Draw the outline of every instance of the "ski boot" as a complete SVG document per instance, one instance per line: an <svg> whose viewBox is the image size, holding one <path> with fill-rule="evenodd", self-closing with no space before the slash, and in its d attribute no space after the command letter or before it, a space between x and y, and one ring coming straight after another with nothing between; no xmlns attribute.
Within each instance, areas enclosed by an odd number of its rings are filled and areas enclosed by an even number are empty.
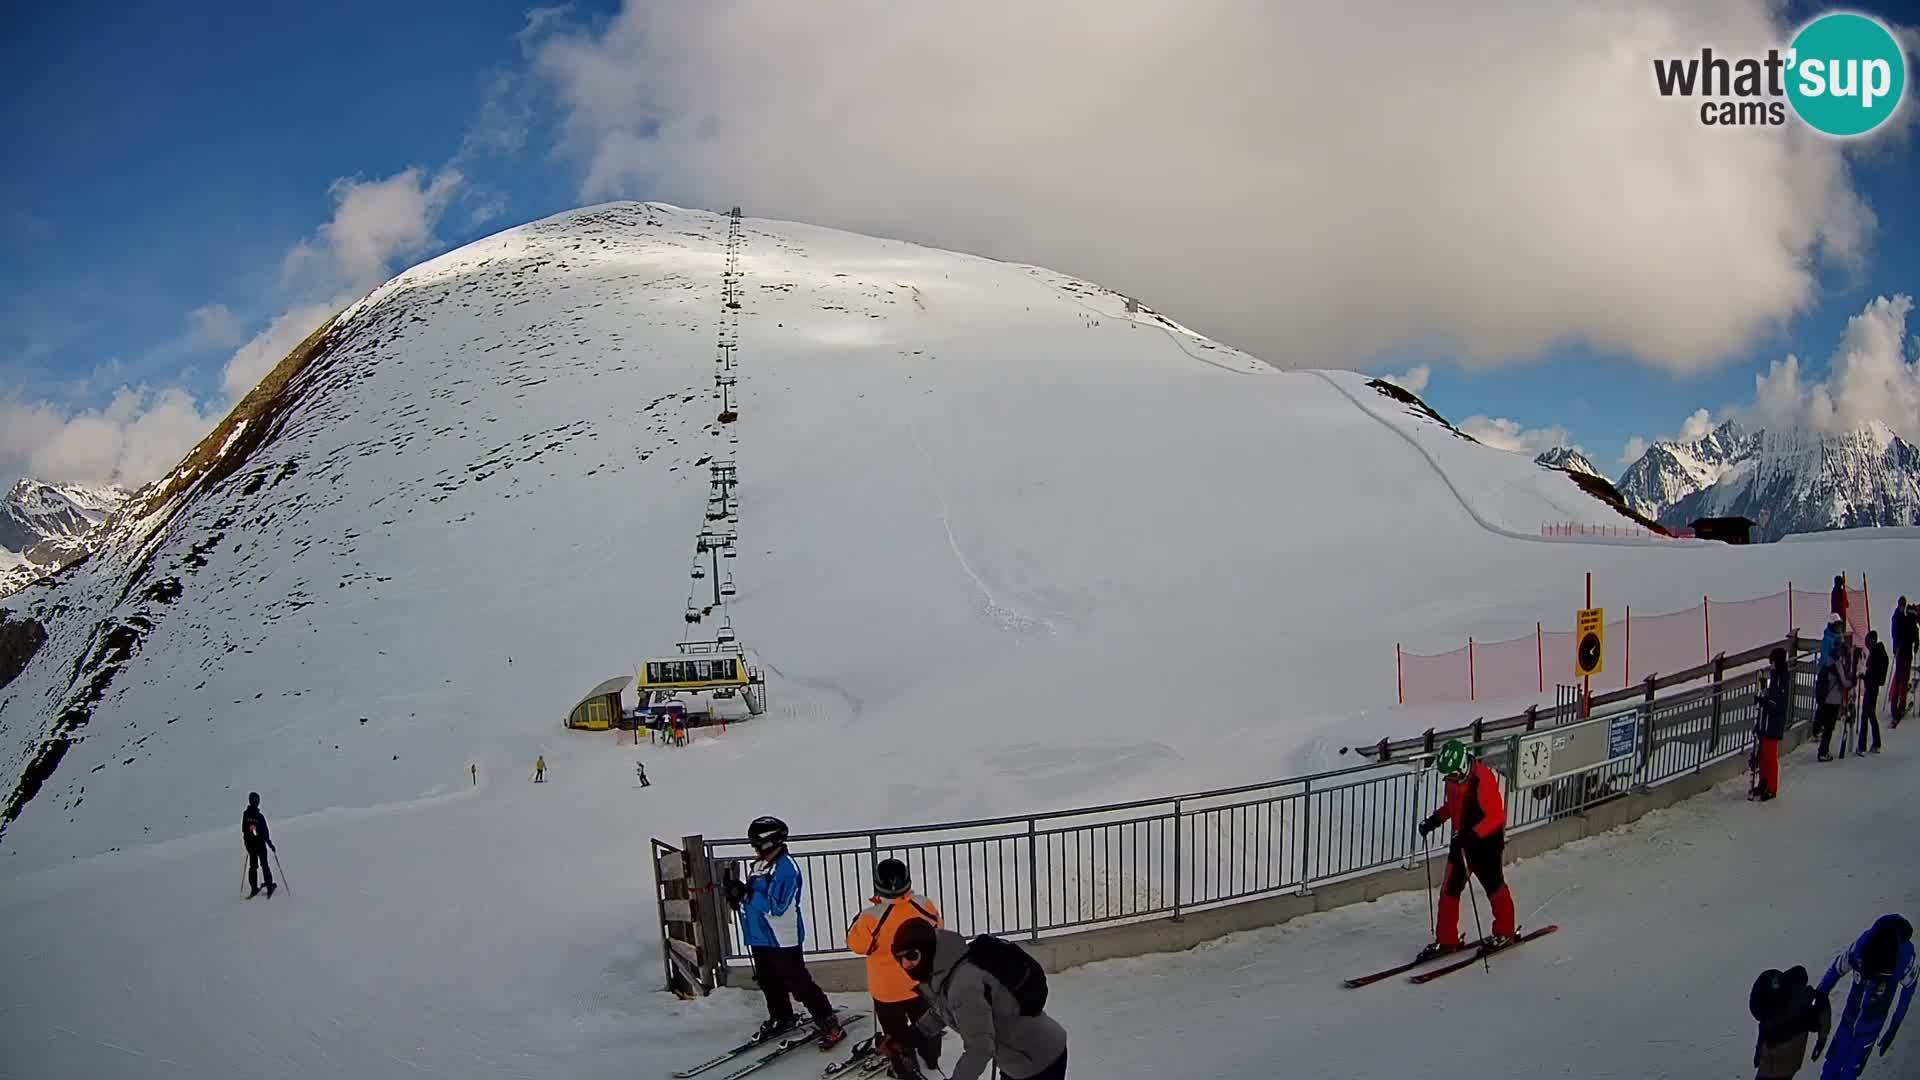
<svg viewBox="0 0 1920 1080"><path fill-rule="evenodd" d="M791 1017L783 1020L770 1018L763 1021L751 1038L753 1043L762 1043L774 1040L794 1029L797 1025L797 1021Z"/></svg>
<svg viewBox="0 0 1920 1080"><path fill-rule="evenodd" d="M1518 939L1516 935L1502 935L1497 933L1488 936L1483 947L1484 951L1490 952L1514 945Z"/></svg>
<svg viewBox="0 0 1920 1080"><path fill-rule="evenodd" d="M277 889L277 883L270 882L265 885L265 890L268 897L271 898Z"/></svg>
<svg viewBox="0 0 1920 1080"><path fill-rule="evenodd" d="M1456 944L1450 945L1435 941L1424 947L1416 957L1416 962L1423 963L1464 949L1463 945Z"/></svg>
<svg viewBox="0 0 1920 1080"><path fill-rule="evenodd" d="M250 899L258 896L262 890L258 884L252 886L248 898Z"/></svg>
<svg viewBox="0 0 1920 1080"><path fill-rule="evenodd" d="M818 1022L819 1032L817 1039L817 1045L822 1052L829 1051L845 1040L847 1034L837 1015L830 1013L825 1019Z"/></svg>

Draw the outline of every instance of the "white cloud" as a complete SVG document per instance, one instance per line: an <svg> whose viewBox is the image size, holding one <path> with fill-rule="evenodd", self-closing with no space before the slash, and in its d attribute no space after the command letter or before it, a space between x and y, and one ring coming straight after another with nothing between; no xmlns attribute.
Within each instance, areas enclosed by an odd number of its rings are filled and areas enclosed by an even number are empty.
<svg viewBox="0 0 1920 1080"><path fill-rule="evenodd" d="M196 346L215 347L230 347L238 345L246 340L247 336L241 321L225 304L214 303L202 306L189 313L191 340Z"/></svg>
<svg viewBox="0 0 1920 1080"><path fill-rule="evenodd" d="M1907 322L1915 304L1910 295L1878 296L1849 321L1823 381L1809 381L1797 355L1770 363L1768 371L1755 377L1755 401L1742 412L1756 425L1771 430L1799 429L1815 432L1846 430L1877 420L1908 440L1920 439L1920 360L1909 359Z"/></svg>
<svg viewBox="0 0 1920 1080"><path fill-rule="evenodd" d="M1717 426L1709 410L1701 407L1685 419L1676 438L1684 442L1695 441L1709 434Z"/></svg>
<svg viewBox="0 0 1920 1080"><path fill-rule="evenodd" d="M297 245L288 255L286 266L295 274L306 271L316 259L326 264L349 292L364 292L387 280L397 259L418 255L428 249L434 241L433 231L464 179L457 170L443 170L429 179L420 168L410 168L385 179L339 178L329 188L336 207L332 219L320 228L315 240Z"/></svg>
<svg viewBox="0 0 1920 1080"><path fill-rule="evenodd" d="M178 387L159 390L121 387L104 409L71 411L46 402L0 401L0 476L28 475L55 483L118 484L134 489L161 476L210 430L224 412L207 409Z"/></svg>
<svg viewBox="0 0 1920 1080"><path fill-rule="evenodd" d="M1141 0L1066 0L1044 5L984 0L965 9L856 0L775 6L713 0L702 4L637 4L591 31L543 21L527 31L534 68L558 94L587 197L637 195L817 222L1045 264L1101 281L1279 364L1357 365L1395 345L1454 346L1468 363L1489 365L1577 340L1679 373L1712 367L1813 304L1820 263L1862 258L1874 221L1851 182L1845 145L1801 128L1704 129L1693 106L1656 94L1651 59L1716 49L1760 51L1787 32L1769 0L1643 0L1459 6L1376 0L1326 8L1204 0L1173 6Z"/></svg>
<svg viewBox="0 0 1920 1080"><path fill-rule="evenodd" d="M223 390L230 401L236 401L248 392L296 346L323 323L341 304L301 304L282 314L233 354L223 373Z"/></svg>
<svg viewBox="0 0 1920 1080"><path fill-rule="evenodd" d="M1431 375L1430 365L1422 364L1416 366L1406 373L1395 375L1391 374L1384 376L1385 380L1398 386L1416 395L1422 393L1430 381Z"/></svg>
<svg viewBox="0 0 1920 1080"><path fill-rule="evenodd" d="M1569 443L1569 429L1559 425L1528 430L1519 422L1504 418L1490 418L1483 415L1476 415L1468 418L1459 425L1460 429L1486 445L1499 449L1536 455L1540 452L1558 447L1565 447L1584 453L1583 447Z"/></svg>
<svg viewBox="0 0 1920 1080"><path fill-rule="evenodd" d="M1623 466L1629 466L1640 459L1646 452L1650 445L1647 439L1637 435L1628 439L1619 458L1619 463Z"/></svg>

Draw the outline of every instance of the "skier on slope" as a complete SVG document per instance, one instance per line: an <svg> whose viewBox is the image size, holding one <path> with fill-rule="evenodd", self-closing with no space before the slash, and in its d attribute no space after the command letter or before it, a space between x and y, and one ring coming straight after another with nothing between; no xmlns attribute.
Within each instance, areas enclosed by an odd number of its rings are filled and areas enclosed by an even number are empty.
<svg viewBox="0 0 1920 1080"><path fill-rule="evenodd" d="M1044 1011L1045 975L1031 956L1017 946L982 934L971 943L959 934L916 918L905 923L895 935L892 948L897 963L916 983L929 1008L916 1027L930 1037L949 1027L959 1035L963 1051L948 1074L951 1080L979 1080L991 1062L1003 1080L1063 1080L1067 1074L1068 1042L1064 1028Z"/></svg>
<svg viewBox="0 0 1920 1080"><path fill-rule="evenodd" d="M740 915L743 939L750 949L756 977L770 1013L754 1036L758 1042L773 1039L796 1027L793 998L806 1007L816 1024L820 1049L829 1050L846 1037L831 1002L809 973L804 960L805 923L802 908L804 882L800 869L787 850L788 825L776 817L762 816L751 823L746 834L757 855L744 882L728 879L728 901Z"/></svg>
<svg viewBox="0 0 1920 1080"><path fill-rule="evenodd" d="M242 815L243 839L248 858L247 871L248 881L251 888L248 898L256 896L261 892L260 877L264 875L266 893L271 897L276 889L267 855L268 850L278 851L271 837L267 822L259 807L261 795L252 791L248 797L248 806Z"/></svg>
<svg viewBox="0 0 1920 1080"><path fill-rule="evenodd" d="M1493 929L1486 942L1487 948L1501 948L1513 943L1517 935L1515 908L1511 893L1504 881L1502 866L1505 818L1504 803L1495 774L1485 763L1474 758L1459 740L1449 740L1435 757L1435 768L1445 780L1447 802L1421 823L1418 830L1423 838L1450 820L1453 830L1437 919L1436 940L1420 952L1423 961L1463 948L1459 930L1460 895L1468 888L1468 871L1478 878L1489 897L1493 915Z"/></svg>
<svg viewBox="0 0 1920 1080"><path fill-rule="evenodd" d="M1892 715L1890 726L1897 727L1904 718L1909 705L1908 696L1916 648L1920 646L1920 612L1903 595L1896 606L1890 630L1894 667L1891 707Z"/></svg>
<svg viewBox="0 0 1920 1080"><path fill-rule="evenodd" d="M1754 1056L1757 1080L1792 1080L1807 1059L1808 1036L1813 1035L1813 1059L1818 1060L1831 1032L1831 1010L1827 998L1811 989L1805 967L1796 966L1784 972L1770 968L1757 979L1750 993L1750 1012L1759 1024Z"/></svg>
<svg viewBox="0 0 1920 1080"><path fill-rule="evenodd" d="M1792 675L1786 648L1775 648L1770 655L1770 667L1764 697L1760 700L1755 731L1756 781L1749 797L1764 801L1777 797L1779 792L1778 746L1785 736L1791 707Z"/></svg>
<svg viewBox="0 0 1920 1080"><path fill-rule="evenodd" d="M1859 740L1857 750L1859 754L1880 753L1882 748L1881 730L1878 716L1880 691L1887 681L1889 666L1888 654L1876 631L1869 631L1866 638L1867 650L1861 677L1862 696ZM1868 734L1870 726L1872 734L1872 748L1868 749Z"/></svg>
<svg viewBox="0 0 1920 1080"><path fill-rule="evenodd" d="M1843 634L1834 634L1834 628L1840 625L1837 619L1829 628L1830 649L1824 644L1815 688L1816 724L1820 737L1818 761L1832 761L1831 741L1851 689L1851 646Z"/></svg>
<svg viewBox="0 0 1920 1080"><path fill-rule="evenodd" d="M1881 1057L1888 1052L1915 994L1917 973L1911 923L1897 914L1884 915L1850 947L1838 955L1817 986L1817 993L1828 997L1842 977L1849 972L1856 974L1833 1039L1821 1080L1853 1080L1862 1074L1877 1044Z"/></svg>
<svg viewBox="0 0 1920 1080"><path fill-rule="evenodd" d="M932 902L914 895L909 869L901 860L891 858L881 861L874 870L872 904L858 914L846 933L847 949L865 957L869 991L873 1001L876 1024L884 1038L875 1042L876 1049L889 1059L895 1077L917 1077L924 1074L912 1063L916 1050L929 1068L938 1068L941 1036L921 1037L915 1027L929 1006L917 991L915 982L893 957L892 946L902 924L920 919L939 929L943 924L941 913Z"/></svg>

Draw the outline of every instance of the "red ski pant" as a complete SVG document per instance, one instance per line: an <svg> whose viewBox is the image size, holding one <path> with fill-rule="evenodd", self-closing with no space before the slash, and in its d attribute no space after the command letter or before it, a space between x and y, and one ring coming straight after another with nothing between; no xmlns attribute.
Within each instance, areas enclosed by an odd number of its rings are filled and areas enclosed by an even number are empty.
<svg viewBox="0 0 1920 1080"><path fill-rule="evenodd" d="M1759 773L1762 789L1769 794L1777 796L1779 791L1779 767L1778 756L1779 740L1761 736L1758 740L1759 762Z"/></svg>
<svg viewBox="0 0 1920 1080"><path fill-rule="evenodd" d="M1493 934L1511 937L1516 934L1516 919L1513 898L1504 880L1501 864L1505 836L1497 834L1491 838L1467 838L1456 836L1451 846L1437 916L1437 940L1444 945L1455 948L1461 944L1459 928L1460 898L1468 886L1468 869L1479 880L1490 899L1493 916Z"/></svg>

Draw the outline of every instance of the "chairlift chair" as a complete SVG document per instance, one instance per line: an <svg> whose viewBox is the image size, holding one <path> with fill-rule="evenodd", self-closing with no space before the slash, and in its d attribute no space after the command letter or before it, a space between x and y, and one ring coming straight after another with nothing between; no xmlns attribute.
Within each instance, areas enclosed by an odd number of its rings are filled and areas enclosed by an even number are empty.
<svg viewBox="0 0 1920 1080"><path fill-rule="evenodd" d="M690 602L685 613L685 622L690 625L699 623L701 616L699 609Z"/></svg>
<svg viewBox="0 0 1920 1080"><path fill-rule="evenodd" d="M706 576L706 570L704 565L696 558L691 565L691 577L697 580L702 579Z"/></svg>
<svg viewBox="0 0 1920 1080"><path fill-rule="evenodd" d="M737 589L730 573L722 582L720 589L720 595L724 597L729 597L737 595Z"/></svg>

